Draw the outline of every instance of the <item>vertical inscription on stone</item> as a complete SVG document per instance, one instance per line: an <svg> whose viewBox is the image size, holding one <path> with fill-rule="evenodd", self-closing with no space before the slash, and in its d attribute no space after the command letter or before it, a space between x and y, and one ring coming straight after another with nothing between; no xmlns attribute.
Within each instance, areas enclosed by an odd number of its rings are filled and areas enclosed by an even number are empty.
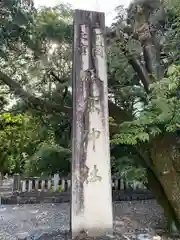
<svg viewBox="0 0 180 240"><path fill-rule="evenodd" d="M84 24L82 25L80 25L80 50L82 55L88 55L88 27Z"/></svg>
<svg viewBox="0 0 180 240"><path fill-rule="evenodd" d="M72 164L72 197L71 220L72 240L83 231L87 232L89 237L104 236L104 234L112 230L112 208L110 162L109 149L108 129L104 122L108 122L107 89L107 81L104 42L104 36L102 33L105 28L104 13L76 10L74 20L74 48L73 71L73 109Z"/></svg>
<svg viewBox="0 0 180 240"><path fill-rule="evenodd" d="M101 181L102 179L102 177L98 175L96 174L98 174L98 170L96 165L94 165L92 170L89 175L88 182L92 182Z"/></svg>
<svg viewBox="0 0 180 240"><path fill-rule="evenodd" d="M94 49L93 50L93 55L96 56L94 57L99 56L103 58L105 56L104 51L104 44L103 37L101 33L101 30L98 28L95 29L96 37L96 45Z"/></svg>
<svg viewBox="0 0 180 240"><path fill-rule="evenodd" d="M89 135L89 139L93 141L93 151L97 150L95 149L96 145L96 138L97 140L100 136L101 132L100 131L95 129L96 128L92 128L92 131Z"/></svg>
<svg viewBox="0 0 180 240"><path fill-rule="evenodd" d="M89 66L89 50L88 33L88 26L84 24L81 24L80 27L80 46L81 62L80 79L80 83L82 80L83 94L84 99L86 96L86 81L88 80L86 72Z"/></svg>

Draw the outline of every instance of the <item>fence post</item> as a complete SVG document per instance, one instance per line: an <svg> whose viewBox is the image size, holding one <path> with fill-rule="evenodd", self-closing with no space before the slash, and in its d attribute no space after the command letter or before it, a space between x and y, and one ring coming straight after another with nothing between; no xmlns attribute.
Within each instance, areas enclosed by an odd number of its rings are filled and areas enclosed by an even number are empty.
<svg viewBox="0 0 180 240"><path fill-rule="evenodd" d="M59 174L54 174L54 179L53 177L54 185L54 192L58 191L58 187L60 178L59 179Z"/></svg>
<svg viewBox="0 0 180 240"><path fill-rule="evenodd" d="M115 189L116 191L119 190L119 179L115 179Z"/></svg>
<svg viewBox="0 0 180 240"><path fill-rule="evenodd" d="M61 183L62 190L64 193L65 189L65 180L66 179L62 178Z"/></svg>
<svg viewBox="0 0 180 240"><path fill-rule="evenodd" d="M29 180L28 183L28 192L31 192L32 190L32 180Z"/></svg>
<svg viewBox="0 0 180 240"><path fill-rule="evenodd" d="M120 190L124 190L124 181L122 177L120 179Z"/></svg>
<svg viewBox="0 0 180 240"><path fill-rule="evenodd" d="M39 177L35 177L34 180L35 178L35 190L38 191L39 189Z"/></svg>
<svg viewBox="0 0 180 240"><path fill-rule="evenodd" d="M24 180L21 181L22 185L21 183L22 187L22 192L26 192L26 181Z"/></svg>
<svg viewBox="0 0 180 240"><path fill-rule="evenodd" d="M42 180L41 183L41 190L44 191L45 191L45 180Z"/></svg>
<svg viewBox="0 0 180 240"><path fill-rule="evenodd" d="M3 178L1 172L0 173L0 186L4 185L3 184Z"/></svg>
<svg viewBox="0 0 180 240"><path fill-rule="evenodd" d="M122 190L127 190L127 178L126 180L125 176L123 176L123 181L124 189Z"/></svg>
<svg viewBox="0 0 180 240"><path fill-rule="evenodd" d="M20 191L20 181L21 179L20 174L16 173L15 175L14 173L13 180L13 192L17 192Z"/></svg>
<svg viewBox="0 0 180 240"><path fill-rule="evenodd" d="M52 182L51 184L51 179L52 178L48 179L47 188L50 192L51 189L51 186Z"/></svg>
<svg viewBox="0 0 180 240"><path fill-rule="evenodd" d="M68 191L71 187L71 180L69 178L67 181L67 185Z"/></svg>

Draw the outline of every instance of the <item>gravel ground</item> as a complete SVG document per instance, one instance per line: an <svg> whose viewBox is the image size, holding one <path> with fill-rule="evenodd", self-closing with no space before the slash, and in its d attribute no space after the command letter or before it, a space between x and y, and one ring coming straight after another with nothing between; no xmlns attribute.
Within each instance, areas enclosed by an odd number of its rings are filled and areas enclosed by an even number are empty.
<svg viewBox="0 0 180 240"><path fill-rule="evenodd" d="M69 237L65 238L65 235L62 235L62 231L64 233L69 231L70 213L70 205L66 203L67 204L62 204L24 205L20 206L8 205L0 208L0 240L12 240L23 239L23 236L32 236L28 239L54 240L52 239L69 239ZM162 209L158 206L156 202L151 200L152 201L144 201L122 202L114 203L114 230L116 234L121 237L116 237L116 239L137 239L135 235L145 234L155 235L154 229L158 226L164 226L164 220L162 216ZM143 238L138 238L141 239L153 239L147 236ZM41 236L42 233L46 235Z"/></svg>

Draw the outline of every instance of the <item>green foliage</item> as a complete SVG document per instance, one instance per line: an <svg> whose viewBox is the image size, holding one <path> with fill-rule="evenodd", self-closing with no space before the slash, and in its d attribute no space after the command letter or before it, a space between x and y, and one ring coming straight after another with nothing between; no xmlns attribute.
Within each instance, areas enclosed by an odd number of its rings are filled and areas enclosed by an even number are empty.
<svg viewBox="0 0 180 240"><path fill-rule="evenodd" d="M1 41L0 48L0 55L1 57L6 59L7 55L7 53L6 55L7 50L12 50L16 46L12 45L17 42L21 39L21 41L29 46L33 44L32 43L31 38L29 33L29 29L33 21L33 13L35 10L33 6L32 1L26 1L28 0L23 1L19 0L3 0L0 4L0 43Z"/></svg>
<svg viewBox="0 0 180 240"><path fill-rule="evenodd" d="M130 144L135 145L141 142L146 142L150 141L154 137L160 134L164 134L167 132L175 132L179 129L180 123L180 115L179 110L180 104L179 95L179 89L180 67L173 65L168 68L168 76L157 82L151 84L151 93L149 96L149 101L143 110L141 110L138 117L134 121L130 122L125 122L121 124L119 129L120 133L115 135L112 143Z"/></svg>
<svg viewBox="0 0 180 240"><path fill-rule="evenodd" d="M9 119L2 114L0 134L1 147L0 164L5 170L25 172L30 175L38 174L50 174L58 171L66 173L70 171L71 139L71 121L69 114L72 104L70 88L71 84L72 51L71 47L72 39L72 10L70 6L62 4L53 8L42 7L41 9L35 9L29 1L11 0L5 2L1 9L0 38L0 70L11 79L11 84L2 77L0 84L5 93L1 98L12 105L11 98L17 103L17 98L21 99L16 106L9 107ZM126 16L127 12L124 8L112 29L117 32L116 38L110 37L108 41L108 79L109 91L116 107L133 117L128 122L118 113L120 121L116 118L110 120L110 126L113 130L111 142L117 144L137 145L147 143L158 135L179 130L179 78L180 70L177 62L169 68L169 63L174 55L178 56L180 50L176 51L175 46L179 44L179 16L177 10L173 9L169 10L169 21L174 24L174 29L170 28L170 22L165 31L162 49L166 50L166 55L162 60L168 63L163 65L166 75L158 82L153 82L150 86L150 93L145 91L139 72L134 69L132 63L132 59L137 59L143 67L146 59L142 57L143 48L137 38L134 37L131 27L136 27L126 24ZM126 159L138 159L134 155L130 157L128 151L122 156L115 156L113 163L117 169L124 164L124 172L130 176L134 174L141 176L145 173ZM2 108L0 112L4 112L4 105L2 100ZM33 96L37 101L33 102ZM122 158L127 160L123 163ZM24 91L22 95L21 87Z"/></svg>
<svg viewBox="0 0 180 240"><path fill-rule="evenodd" d="M0 27L0 37L1 41L0 46L0 74L1 72L11 80L8 82L1 77L0 107L1 105L0 134L1 148L0 161L1 171L16 172L25 172L28 174L41 174L59 171L69 172L70 142L70 132L71 122L68 117L63 105L71 104L71 96L69 92L64 97L64 92L69 85L69 81L71 72L71 49L70 45L72 41L72 10L69 5L63 4L53 8L42 7L41 9L35 9L33 5L33 1L27 1L11 0L0 3L1 8L0 13L1 20ZM8 106L9 112L4 115L4 112ZM35 161L38 164L37 168L33 165ZM50 106L57 106L55 111ZM33 97L35 102L31 104ZM4 51L4 56L1 52ZM49 161L52 164L48 165Z"/></svg>
<svg viewBox="0 0 180 240"><path fill-rule="evenodd" d="M34 27L34 31L38 32L39 37L43 39L47 39L54 42L58 42L56 43L67 41L71 43L72 39L72 10L70 6L62 4L53 8L48 7L44 7L40 9L35 17Z"/></svg>
<svg viewBox="0 0 180 240"><path fill-rule="evenodd" d="M0 161L1 171L4 172L8 171L13 172L25 172L30 175L47 173L48 174L57 172L57 171L66 173L70 171L70 159L71 151L63 147L61 147L56 144L53 129L43 124L38 117L35 117L30 114L26 113L20 114L13 114L9 112L0 115L0 148L1 152L0 157Z"/></svg>
<svg viewBox="0 0 180 240"><path fill-rule="evenodd" d="M133 182L134 180L142 182L147 182L146 171L146 169L140 165L139 159L135 156L131 156L131 155L127 153L123 156L119 157L112 156L111 159L111 163L113 170L113 176L121 177L125 177L128 181L129 182Z"/></svg>
<svg viewBox="0 0 180 240"><path fill-rule="evenodd" d="M137 181L142 182L147 184L146 169L141 167L136 168L132 166L128 165L126 165L122 171L122 176L123 174L126 178L127 180L128 178L128 182L132 182Z"/></svg>
<svg viewBox="0 0 180 240"><path fill-rule="evenodd" d="M26 160L25 168L26 172L25 171L26 175L32 175L30 176L42 174L43 175L48 175L53 174L59 172L66 175L69 173L70 169L70 161L71 151L69 150L52 143L52 145L46 143L42 143L38 146L38 150L30 158Z"/></svg>
<svg viewBox="0 0 180 240"><path fill-rule="evenodd" d="M146 183L147 181L146 170L146 166L144 163L142 158L138 155L133 146L118 144L120 145L112 145L111 150L111 169L113 176L118 176L116 177L124 176L130 183L134 180L139 181Z"/></svg>
<svg viewBox="0 0 180 240"><path fill-rule="evenodd" d="M179 64L180 62L180 53L179 55L180 45L179 41L180 33L180 9L179 0L167 1L169 3L166 3L167 9L167 15L168 19L166 28L169 30L167 35L166 36L166 41L163 47L168 57L169 62L172 63Z"/></svg>
<svg viewBox="0 0 180 240"><path fill-rule="evenodd" d="M1 123L0 136L0 148L1 152L0 157L0 163L2 171L7 171L20 170L21 166L24 156L24 151L27 147L28 149L28 144L32 139L37 141L38 137L36 131L37 128L36 123L28 114L22 114L14 115L9 112L1 114L0 118Z"/></svg>

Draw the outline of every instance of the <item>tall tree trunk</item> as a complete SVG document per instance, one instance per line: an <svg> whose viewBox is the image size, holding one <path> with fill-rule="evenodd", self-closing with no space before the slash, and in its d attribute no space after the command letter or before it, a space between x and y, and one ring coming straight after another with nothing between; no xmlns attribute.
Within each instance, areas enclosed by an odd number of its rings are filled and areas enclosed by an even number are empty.
<svg viewBox="0 0 180 240"><path fill-rule="evenodd" d="M171 225L175 225L180 232L180 155L176 138L176 136L172 134L168 134L157 137L150 142L145 148L141 147L137 149L143 157L148 167L148 176L149 184L157 199L164 209L165 216L167 217ZM144 66L145 70L139 72L147 73L152 83L155 80L160 80L161 76L160 67L160 45L159 45L155 35L156 29L150 23L149 19L152 15L150 1L146 4L135 3L137 2L132 3L129 11L130 15L134 17L134 22L130 20L130 22L133 28L133 36L138 39L141 45L143 51L144 61L145 62ZM161 2L157 0L158 7L153 5L154 9L158 10L161 6ZM135 70L138 74L139 77L142 81L142 73L141 75ZM149 81L145 89L147 93ZM147 8L149 3L149 9Z"/></svg>
<svg viewBox="0 0 180 240"><path fill-rule="evenodd" d="M160 136L153 140L150 147L150 156L152 163L152 168L153 172L161 185L164 192L164 198L167 197L167 200L170 206L170 210L165 209L165 213L169 218L170 216L169 221L173 220L176 225L177 228L180 232L180 157L177 140L175 135L173 134L168 134L164 136ZM155 185L154 188L156 187Z"/></svg>
<svg viewBox="0 0 180 240"><path fill-rule="evenodd" d="M145 164L147 168L148 177L149 185L158 203L163 207L165 216L167 218L170 230L176 231L176 230L180 232L180 155L178 141L176 138L175 134L165 134L157 137L150 142L146 145L141 145L135 147L136 152ZM117 125L123 121L123 120L127 121L132 118L128 115L124 120L121 116L121 112L118 113L117 109L113 109L113 107L110 112L112 117L115 117ZM118 130L112 129L116 132ZM118 126L114 126L115 129Z"/></svg>
<svg viewBox="0 0 180 240"><path fill-rule="evenodd" d="M160 205L161 205L164 211L164 216L166 217L167 223L167 227L170 232L177 232L179 228L179 224L175 213L173 207L168 200L168 199L161 184L156 176L153 171L149 168L147 168L148 187L151 189L153 195L156 199L159 204Z"/></svg>
<svg viewBox="0 0 180 240"><path fill-rule="evenodd" d="M136 147L136 150L145 163L147 168L148 184L150 188L158 203L162 206L164 210L164 214L167 219L168 227L171 232L180 232L180 171L180 162L179 145L177 140L175 134L166 134L157 137L147 144L144 144L140 146Z"/></svg>

